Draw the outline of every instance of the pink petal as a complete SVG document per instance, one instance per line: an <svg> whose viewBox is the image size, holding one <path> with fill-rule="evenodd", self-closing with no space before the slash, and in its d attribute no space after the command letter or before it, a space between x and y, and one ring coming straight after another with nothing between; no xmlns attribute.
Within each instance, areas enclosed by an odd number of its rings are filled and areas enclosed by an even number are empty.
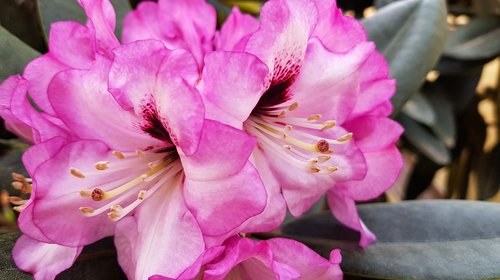
<svg viewBox="0 0 500 280"><path fill-rule="evenodd" d="M90 70L70 70L59 73L52 81L49 88L49 95L50 101L59 118L81 139L94 139L102 141L115 149L132 151L159 143L137 127L137 117L119 106L107 89L107 75L109 68L109 62L100 56Z"/></svg>
<svg viewBox="0 0 500 280"><path fill-rule="evenodd" d="M115 58L110 71L110 90L118 102L127 110L134 109L136 114L142 117L141 123L147 119L146 113L153 107L157 113L164 128L168 133L172 141L183 149L184 153L191 154L196 151L203 123L204 113L204 108L201 97L197 91L191 86L198 77L196 62L189 53L183 50L168 51L159 41L150 40L137 42L115 49Z"/></svg>
<svg viewBox="0 0 500 280"><path fill-rule="evenodd" d="M79 193L80 189L87 189L91 186L97 186L103 183L91 177L83 179L70 175L70 167L75 167L85 173L95 172L94 165L97 161L109 160L111 156L107 146L97 141L83 140L71 143L62 148L55 156L47 160L38 167L33 177L36 193L33 202L33 209L32 218L34 223L46 237L61 245L70 246L81 246L86 245L113 234L115 224L104 215L99 215L90 218L86 217L80 212L79 207L86 206L90 203L95 203L89 198L81 197ZM103 205L107 202L99 202L98 206ZM123 177L124 174L117 174Z"/></svg>
<svg viewBox="0 0 500 280"><path fill-rule="evenodd" d="M334 0L313 0L319 10L318 23L314 31L313 36L317 36L329 50L336 52L343 52L347 51L359 43L366 41L367 39L366 31L360 22L352 17L344 16L341 10L337 8Z"/></svg>
<svg viewBox="0 0 500 280"><path fill-rule="evenodd" d="M195 219L184 203L180 181L161 188L150 197L146 199L137 211L134 218L128 216L119 222L116 230L115 241L118 252L118 261L130 279L146 279L151 276L158 275L175 279L193 264L203 252L205 248L202 235Z"/></svg>
<svg viewBox="0 0 500 280"><path fill-rule="evenodd" d="M249 116L263 93L265 80L268 70L266 66L254 56L246 53L212 52L205 57L205 66L203 70L202 81L200 87L200 91L204 100L206 111L206 118L219 121L237 128L241 128L243 123Z"/></svg>
<svg viewBox="0 0 500 280"><path fill-rule="evenodd" d="M299 279L322 280L320 279L328 280L343 279L343 274L339 266L340 260L335 257L328 261L301 243L296 241L282 238L274 238L266 241L273 253L273 257L275 261L286 264L296 270L301 274ZM334 250L332 253L339 253Z"/></svg>
<svg viewBox="0 0 500 280"><path fill-rule="evenodd" d="M109 58L113 57L111 50L118 46L119 42L114 33L116 18L113 6L108 0L78 0L80 4L83 8L88 18L87 26L95 38L95 48L97 52Z"/></svg>
<svg viewBox="0 0 500 280"><path fill-rule="evenodd" d="M234 51L241 51L246 43L248 39L259 27L259 23L256 18L250 15L241 13L237 6L234 6L231 13L226 20L222 26L220 32L217 33L215 39L215 50Z"/></svg>
<svg viewBox="0 0 500 280"><path fill-rule="evenodd" d="M247 165L248 159L256 143L256 139L245 132L220 123L212 120L205 120L197 152L189 156L185 156L181 155L182 164L187 178L194 181L208 181L226 178L238 173Z"/></svg>
<svg viewBox="0 0 500 280"><path fill-rule="evenodd" d="M359 69L374 50L374 45L371 43L365 43L359 44L348 52L344 53L335 53L329 52L317 39L312 39L309 43L306 56L297 79L292 87L292 91L294 95L294 100L298 102L299 106L291 115L306 117L313 114L321 114L324 120L335 120L338 124L342 124L347 118L356 105L356 97L358 96L360 79Z"/></svg>
<svg viewBox="0 0 500 280"><path fill-rule="evenodd" d="M361 237L359 242L360 246L365 247L377 240L376 239L375 235L366 227L359 217L357 209L354 200L349 198L347 193L346 194L341 187L330 190L327 196L328 201L331 211L335 218L341 222L345 225L359 232L360 232Z"/></svg>
<svg viewBox="0 0 500 280"><path fill-rule="evenodd" d="M403 164L402 158L400 153L396 146L393 145L385 149L364 154L367 166L367 173L365 178L359 181L351 181L339 183L337 186L340 188L345 188L349 198L353 199L357 201L361 201L373 199L379 196L389 188L390 188L398 177L402 168Z"/></svg>
<svg viewBox="0 0 500 280"><path fill-rule="evenodd" d="M162 33L162 29L159 24L159 14L157 2L145 1L140 3L136 8L128 13L125 17L123 25L122 38L122 42L125 44L140 40L155 39L163 41L167 41L170 39Z"/></svg>
<svg viewBox="0 0 500 280"><path fill-rule="evenodd" d="M266 206L267 194L256 169L248 162L241 171L229 177L207 181L199 181L191 180L187 177L185 183L184 196L186 203L198 222L202 231L205 235L216 236L224 235L230 233L235 234L240 231L234 230L249 219L261 213Z"/></svg>
<svg viewBox="0 0 500 280"><path fill-rule="evenodd" d="M82 69L89 69L95 59L95 51L93 48L93 40L92 35L87 27L76 22L56 22L51 25L49 40L49 51L51 56L60 62L73 68Z"/></svg>
<svg viewBox="0 0 500 280"><path fill-rule="evenodd" d="M82 247L68 247L40 242L25 235L22 235L17 241L13 250L13 257L17 267L26 272L32 273L35 279L53 279L61 272L69 268L75 261L82 249Z"/></svg>
<svg viewBox="0 0 500 280"><path fill-rule="evenodd" d="M384 117L364 116L351 120L343 125L349 131L353 133L356 144L363 152L373 152L385 149L397 142L403 131L403 128L396 122Z"/></svg>
<svg viewBox="0 0 500 280"><path fill-rule="evenodd" d="M17 95L26 93L27 86L27 82L19 76L11 76L3 82L0 86L0 116L4 121L6 128L13 133L17 135L27 143L34 143L32 128L14 115L11 109L11 101L13 97Z"/></svg>
<svg viewBox="0 0 500 280"><path fill-rule="evenodd" d="M270 68L269 81L277 83L290 78L295 75L304 57L308 41L315 25L317 20L317 10L315 6L312 2L303 0L292 1L278 0L270 0L262 7L260 16L261 24L260 29L250 37L246 47L247 52L254 54L262 60Z"/></svg>

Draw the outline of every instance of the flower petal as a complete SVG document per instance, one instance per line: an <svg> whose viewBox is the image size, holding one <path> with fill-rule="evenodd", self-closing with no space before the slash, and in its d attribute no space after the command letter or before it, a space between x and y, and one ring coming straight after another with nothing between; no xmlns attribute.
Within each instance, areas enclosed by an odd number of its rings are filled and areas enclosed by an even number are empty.
<svg viewBox="0 0 500 280"><path fill-rule="evenodd" d="M317 20L317 10L315 6L312 2L304 0L291 1L279 0L273 0L267 2L261 9L260 17L261 25L259 30L250 37L246 47L246 51L255 55L261 59L267 65L270 70L269 77L269 82L276 84L288 79L292 79L300 65L304 57L308 40L309 39Z"/></svg>
<svg viewBox="0 0 500 280"><path fill-rule="evenodd" d="M232 51L242 51L252 33L258 30L259 26L258 20L254 17L250 15L241 13L238 7L234 6L231 13L225 21L221 28L220 32L217 33L215 39L215 50Z"/></svg>
<svg viewBox="0 0 500 280"><path fill-rule="evenodd" d="M27 82L19 76L11 76L3 82L0 86L0 116L4 121L6 128L13 133L17 135L22 139L28 143L34 143L32 128L14 115L11 109L11 101L14 96L21 94L26 94Z"/></svg>
<svg viewBox="0 0 500 280"><path fill-rule="evenodd" d="M111 156L107 146L97 141L83 140L71 143L62 148L57 154L40 165L37 169L33 177L36 193L33 203L33 211L32 215L33 223L40 229L43 234L53 241L66 246L81 246L86 245L113 234L115 224L104 215L99 215L89 218L84 216L78 208L93 201L89 198L81 197L79 193L80 189L87 189L91 186L97 186L103 183L92 178L81 179L70 175L70 167L75 167L84 172L95 172L94 163L103 160L109 160ZM109 180L114 180L110 176Z"/></svg>
<svg viewBox="0 0 500 280"><path fill-rule="evenodd" d="M317 36L330 51L339 52L346 52L357 44L367 40L367 36L363 26L358 20L348 16L344 16L341 10L336 7L336 0L313 0L317 7L319 12L318 23L314 31L313 36Z"/></svg>
<svg viewBox="0 0 500 280"><path fill-rule="evenodd" d="M111 50L118 46L119 42L114 33L116 18L115 12L113 7L109 0L78 0L80 4L83 8L88 18L87 26L95 38L95 48L97 52L109 58L113 57Z"/></svg>
<svg viewBox="0 0 500 280"><path fill-rule="evenodd" d="M264 89L265 78L268 72L267 67L258 59L252 55L244 53L216 52L212 52L205 57L205 66L203 70L202 81L200 85L200 91L204 100L206 111L206 118L219 121L237 128L241 128L243 123L249 116L260 98Z"/></svg>
<svg viewBox="0 0 500 280"><path fill-rule="evenodd" d="M363 201L373 199L379 196L389 188L395 182L398 177L403 165L401 154L394 144L386 149L367 153L364 154L367 166L367 173L365 178L358 181L353 180L351 181L343 182L336 184L340 188L345 188L350 198L359 201Z"/></svg>
<svg viewBox="0 0 500 280"><path fill-rule="evenodd" d="M122 43L127 44L136 41L151 39L154 39L162 41L170 39L162 34L162 30L158 20L159 15L158 6L157 2L148 1L143 1L133 10L126 14L123 24L122 39Z"/></svg>
<svg viewBox="0 0 500 280"><path fill-rule="evenodd" d="M81 139L94 139L102 141L115 149L131 151L160 143L152 138L137 127L138 120L136 116L122 109L107 90L107 75L109 68L109 62L100 56L90 70L70 70L58 73L49 86L49 95L50 101L59 118Z"/></svg>
<svg viewBox="0 0 500 280"><path fill-rule="evenodd" d="M176 278L193 264L203 252L205 248L202 235L195 219L186 207L182 194L181 182L180 177L177 182L166 185L162 187L150 197L146 199L136 212L135 217L128 217L119 222L116 230L115 241L118 252L119 263L127 274L130 279L145 279L154 275L160 275L165 277Z"/></svg>
<svg viewBox="0 0 500 280"><path fill-rule="evenodd" d="M249 161L242 170L236 174L228 177L209 181L199 181L191 180L187 177L185 183L184 196L186 203L198 222L204 235L215 236L225 235L234 230L250 218L262 213L266 206L267 196L266 191L257 171Z"/></svg>
<svg viewBox="0 0 500 280"><path fill-rule="evenodd" d="M17 241L13 249L13 257L17 267L26 272L32 273L35 279L53 279L61 272L69 268L75 261L82 249L82 247L68 247L40 242L25 235L22 235Z"/></svg>
<svg viewBox="0 0 500 280"><path fill-rule="evenodd" d="M256 139L245 132L220 123L212 120L205 120L197 152L189 156L181 155L182 164L187 178L194 181L208 181L226 178L236 174L246 166L249 157L256 143Z"/></svg>
<svg viewBox="0 0 500 280"><path fill-rule="evenodd" d="M345 123L344 126L347 130L353 133L356 144L363 152L373 152L387 148L397 142L403 131L402 126L396 122L385 117L362 116Z"/></svg>
<svg viewBox="0 0 500 280"><path fill-rule="evenodd" d="M327 197L330 208L332 213L335 217L337 219L345 225L359 232L360 232L361 237L359 242L360 246L365 247L377 240L376 239L375 235L366 227L359 217L357 209L354 200L349 198L348 196L340 186L328 192Z"/></svg>
<svg viewBox="0 0 500 280"><path fill-rule="evenodd" d="M92 35L87 27L76 22L67 21L69 22L56 22L51 25L49 40L49 50L50 56L62 63L76 69L89 69L95 59L95 51L93 48L93 40Z"/></svg>
<svg viewBox="0 0 500 280"><path fill-rule="evenodd" d="M330 52L316 39L312 39L309 43L306 56L299 74L292 88L294 99L300 106L289 115L294 115L304 117L315 114L321 114L324 120L335 120L338 124L342 124L348 117L355 106L359 90L360 77L359 70L368 57L374 50L374 45L371 43L365 43L359 44L347 53L334 53Z"/></svg>

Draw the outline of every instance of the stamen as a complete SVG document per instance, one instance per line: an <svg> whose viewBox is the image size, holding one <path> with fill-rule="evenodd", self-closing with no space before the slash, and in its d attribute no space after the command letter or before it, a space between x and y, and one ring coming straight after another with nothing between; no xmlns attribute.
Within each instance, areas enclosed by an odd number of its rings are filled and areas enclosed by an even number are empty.
<svg viewBox="0 0 500 280"><path fill-rule="evenodd" d="M21 174L13 172L12 174L11 172L12 179L15 181L23 182L27 182L26 178Z"/></svg>
<svg viewBox="0 0 500 280"><path fill-rule="evenodd" d="M284 148L288 150L291 150L292 147L289 145L283 145L283 149Z"/></svg>
<svg viewBox="0 0 500 280"><path fill-rule="evenodd" d="M80 195L80 196L85 197L91 197L92 193L90 190L81 190L79 191Z"/></svg>
<svg viewBox="0 0 500 280"><path fill-rule="evenodd" d="M322 139L319 141L318 141L316 145L319 152L324 153L329 153L330 149L330 145L329 144L326 140Z"/></svg>
<svg viewBox="0 0 500 280"><path fill-rule="evenodd" d="M328 166L324 168L329 172L327 173L332 173L338 170L339 169L338 166Z"/></svg>
<svg viewBox="0 0 500 280"><path fill-rule="evenodd" d="M307 119L307 121L308 121L312 122L317 121L321 118L321 114L312 114L314 115L310 115Z"/></svg>
<svg viewBox="0 0 500 280"><path fill-rule="evenodd" d="M105 193L102 189L98 188L96 188L92 191L91 196L94 201L101 201L104 197Z"/></svg>
<svg viewBox="0 0 500 280"><path fill-rule="evenodd" d="M295 102L289 106L288 109L290 111L292 111L298 108L298 102Z"/></svg>
<svg viewBox="0 0 500 280"><path fill-rule="evenodd" d="M85 175L81 172L75 168L73 167L71 167L70 170L71 175L72 175L78 178L85 178Z"/></svg>
<svg viewBox="0 0 500 280"><path fill-rule="evenodd" d="M147 192L147 190L141 190L138 195L137 199L142 200L144 199Z"/></svg>
<svg viewBox="0 0 500 280"><path fill-rule="evenodd" d="M347 133L347 134L341 137L337 138L337 141L342 142L346 142L350 140L351 138L352 140L353 134L351 133Z"/></svg>
<svg viewBox="0 0 500 280"><path fill-rule="evenodd" d="M92 214L94 211L94 209L90 207L79 207L79 210L84 214Z"/></svg>
<svg viewBox="0 0 500 280"><path fill-rule="evenodd" d="M122 152L118 151L115 150L114 152L113 150L112 154L117 158L121 160L126 158L125 157L125 156Z"/></svg>
<svg viewBox="0 0 500 280"><path fill-rule="evenodd" d="M105 170L109 168L108 163L109 165L109 161L100 161L96 163L95 162L94 168L95 166L96 170Z"/></svg>
<svg viewBox="0 0 500 280"><path fill-rule="evenodd" d="M23 204L25 205L16 206L12 208L13 210L20 213L26 208L27 204Z"/></svg>
<svg viewBox="0 0 500 280"><path fill-rule="evenodd" d="M284 130L289 132L293 130L293 127L290 125L286 125L284 129L286 129Z"/></svg>
<svg viewBox="0 0 500 280"><path fill-rule="evenodd" d="M323 123L323 127L320 129L324 131L332 128L335 127L336 123L336 121L332 120L328 120L330 121L327 121Z"/></svg>
<svg viewBox="0 0 500 280"><path fill-rule="evenodd" d="M27 201L19 197L15 196L9 196L9 202L15 205L24 205Z"/></svg>
<svg viewBox="0 0 500 280"><path fill-rule="evenodd" d="M322 156L317 157L319 163L322 163L327 161L331 158L330 156L326 156L322 155Z"/></svg>
<svg viewBox="0 0 500 280"><path fill-rule="evenodd" d="M113 205L110 209L111 211L107 214L108 218L109 218L114 221L115 220L120 217L123 211L123 207L119 205Z"/></svg>
<svg viewBox="0 0 500 280"><path fill-rule="evenodd" d="M280 118L284 118L286 115L286 111L281 111L278 115L277 117Z"/></svg>
<svg viewBox="0 0 500 280"><path fill-rule="evenodd" d="M312 158L307 161L310 162L314 164L318 163L319 159L318 161L318 158Z"/></svg>
<svg viewBox="0 0 500 280"><path fill-rule="evenodd" d="M137 156L141 158L145 158L145 157L142 151L138 150L135 151Z"/></svg>
<svg viewBox="0 0 500 280"><path fill-rule="evenodd" d="M21 190L24 184L23 183L18 181L15 181L11 183L12 187L17 190Z"/></svg>
<svg viewBox="0 0 500 280"><path fill-rule="evenodd" d="M321 171L321 170L318 166L314 165L313 164L310 168L310 171L313 173L317 173Z"/></svg>

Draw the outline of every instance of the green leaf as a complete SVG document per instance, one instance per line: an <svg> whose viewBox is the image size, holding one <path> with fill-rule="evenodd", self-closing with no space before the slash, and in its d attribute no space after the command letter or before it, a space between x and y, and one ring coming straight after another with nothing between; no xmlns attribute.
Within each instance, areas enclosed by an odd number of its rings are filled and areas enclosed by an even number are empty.
<svg viewBox="0 0 500 280"><path fill-rule="evenodd" d="M397 92L392 101L396 114L411 96L416 93L424 81L427 74L435 65L443 50L448 28L446 20L447 12L444 0L409 0L395 2L383 7L374 15L363 20L363 24L367 31L369 39L375 42L378 50L382 53L389 63L391 76L397 80Z"/></svg>
<svg viewBox="0 0 500 280"><path fill-rule="evenodd" d="M430 125L432 130L444 143L448 148L454 148L456 141L456 126L452 103L450 103L442 93L433 94L427 95L428 100L435 112L437 121Z"/></svg>
<svg viewBox="0 0 500 280"><path fill-rule="evenodd" d="M48 39L51 24L58 21L76 21L81 23L85 23L87 19L83 10L76 0L38 0L38 3L43 25L44 33ZM117 18L117 22L115 32L119 38L120 36L124 17L126 13L131 10L130 3L126 0L111 0L114 7Z"/></svg>
<svg viewBox="0 0 500 280"><path fill-rule="evenodd" d="M478 18L473 18L469 24L458 28L450 34L450 36L445 46L444 54L450 57L463 60L471 60L492 59L500 54L500 18L496 17L480 17Z"/></svg>
<svg viewBox="0 0 500 280"><path fill-rule="evenodd" d="M479 164L476 169L477 175L478 189L479 199L487 199L492 197L497 194L500 190L500 173L498 169L500 165L500 144L496 144L498 145L489 153L484 156L479 158Z"/></svg>
<svg viewBox="0 0 500 280"><path fill-rule="evenodd" d="M410 98L405 104L402 109L402 110L406 115L419 122L430 126L436 123L436 115L432 106L426 98L421 93L417 93Z"/></svg>
<svg viewBox="0 0 500 280"><path fill-rule="evenodd" d="M332 249L338 248L342 250L342 258L341 267L347 279L413 279L417 280L440 279L500 279L500 224L498 220L500 213L500 205L496 203L489 203L473 201L433 200L418 200L392 204L384 203L376 203L364 204L357 207L360 216L364 223L377 237L377 242L363 249L358 246L359 234L348 228L332 217L331 213L325 213L304 217L283 226L282 231L285 236L301 241L323 256L328 258Z"/></svg>
<svg viewBox="0 0 500 280"><path fill-rule="evenodd" d="M34 50L16 37L0 26L0 82L7 78L9 76L15 74L22 73L23 70L28 62L29 62L41 54Z"/></svg>
<svg viewBox="0 0 500 280"><path fill-rule="evenodd" d="M415 121L404 114L401 114L398 119L400 123L404 126L405 130L404 135L407 140L416 148L426 156L432 160L436 163L441 165L445 165L449 164L451 160L451 156L449 151L442 141L435 136L425 128L421 125Z"/></svg>

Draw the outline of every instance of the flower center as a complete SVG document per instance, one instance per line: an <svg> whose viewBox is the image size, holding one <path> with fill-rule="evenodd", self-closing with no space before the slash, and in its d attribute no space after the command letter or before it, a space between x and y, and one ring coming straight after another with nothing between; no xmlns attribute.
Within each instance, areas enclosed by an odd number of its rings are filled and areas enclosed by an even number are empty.
<svg viewBox="0 0 500 280"><path fill-rule="evenodd" d="M336 123L333 119L321 122L321 114L314 114L304 118L290 116L289 113L297 109L299 105L298 102L287 101L281 104L265 108L261 108L255 109L251 116L245 121L244 126L245 130L258 138L259 147L272 154L281 157L285 156L291 164L297 165L301 168L313 173L322 174L330 174L338 170L339 167L329 164L331 156L334 152L332 146L344 143L352 138L352 133L348 133L336 139L323 138L317 135L335 127Z"/></svg>
<svg viewBox="0 0 500 280"><path fill-rule="evenodd" d="M80 190L80 196L87 198L100 207L97 208L86 206L78 208L86 217L92 217L108 211L107 216L112 220L116 222L131 212L145 200L150 197L163 185L173 178L177 177L181 174L182 168L177 152L174 147L167 150L145 151L138 150L134 153L123 153L115 150L113 154L116 159L112 161L100 161L95 163L94 167L97 171L86 174L75 168L70 168L70 173L76 178L100 181L104 182L110 178L118 178L107 183L87 189ZM129 205L123 207L124 203Z"/></svg>

